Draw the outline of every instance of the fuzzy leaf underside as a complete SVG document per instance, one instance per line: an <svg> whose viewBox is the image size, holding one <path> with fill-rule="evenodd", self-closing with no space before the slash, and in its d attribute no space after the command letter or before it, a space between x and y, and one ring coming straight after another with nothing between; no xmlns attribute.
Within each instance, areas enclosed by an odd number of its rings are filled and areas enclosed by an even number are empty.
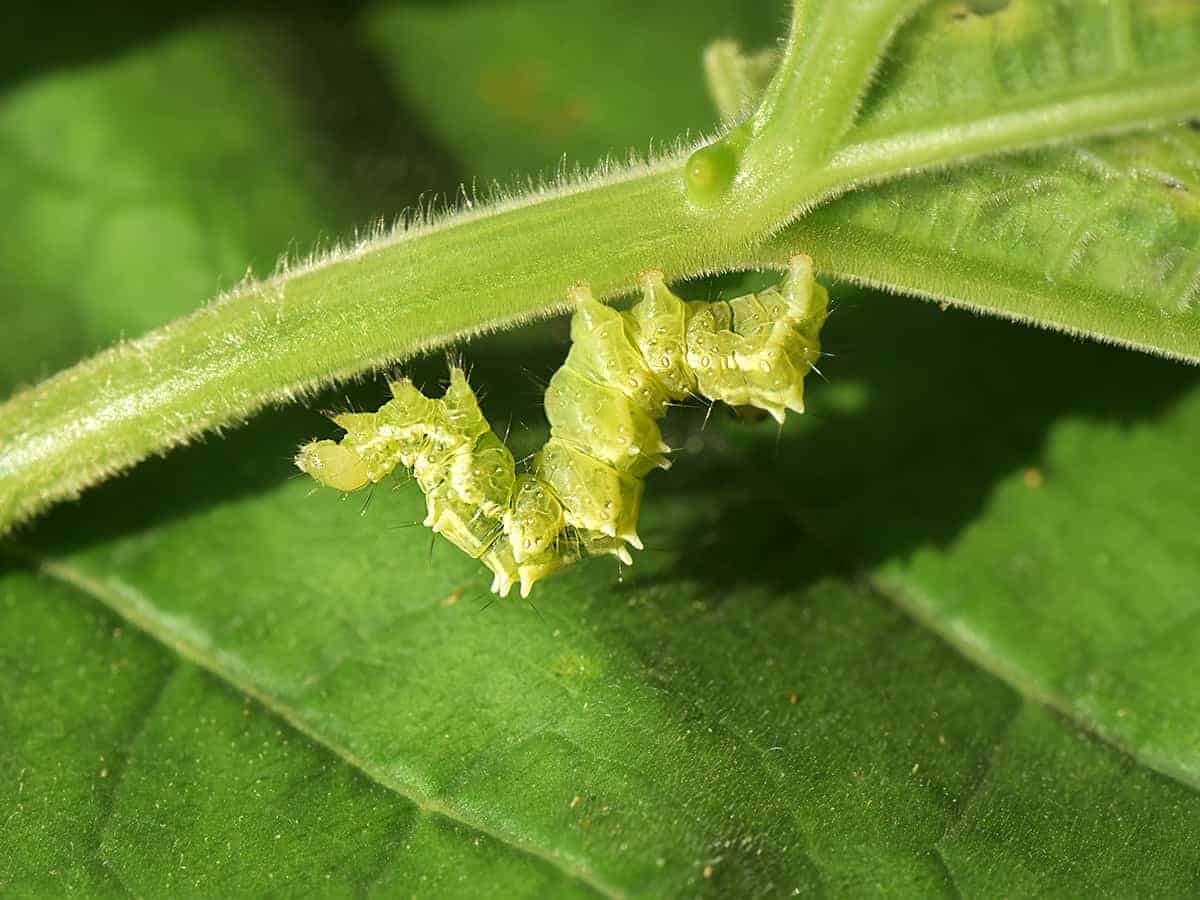
<svg viewBox="0 0 1200 900"><path fill-rule="evenodd" d="M1200 133L1182 123L1153 132L1090 141L1074 147L1036 151L912 177L845 195L804 217L769 244L760 258L774 262L792 252L811 252L825 272L895 292L924 296L1017 320L1192 361L1200 360L1200 317L1194 308L1200 296ZM1200 83L1200 14L1193 3L1171 2L1084 4L1055 2L931 3L900 31L847 143L886 139L922 124L932 130L971 120L982 109L1003 109L1020 97L1055 98L1154 81L1158 72L1176 72L1180 85ZM749 57L741 70L740 94L761 93L769 70Z"/></svg>
<svg viewBox="0 0 1200 900"><path fill-rule="evenodd" d="M1200 204L1200 135L1192 126L1180 125L1148 133L1092 141L1079 146L1029 153L946 172L923 175L847 195L806 216L772 241L770 251L781 256L804 248L824 271L891 291L921 295L1037 325L1192 361L1200 361Z"/></svg>

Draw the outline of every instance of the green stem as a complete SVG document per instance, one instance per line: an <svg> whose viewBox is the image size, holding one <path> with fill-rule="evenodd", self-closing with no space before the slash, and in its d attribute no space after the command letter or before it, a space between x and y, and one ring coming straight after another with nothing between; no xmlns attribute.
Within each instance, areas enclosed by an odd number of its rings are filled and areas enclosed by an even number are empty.
<svg viewBox="0 0 1200 900"><path fill-rule="evenodd" d="M751 184L783 166L816 166L828 159L854 123L862 97L896 30L927 0L806 0L794 6L793 24L783 59L751 121L752 144L746 150L742 179Z"/></svg>
<svg viewBox="0 0 1200 900"><path fill-rule="evenodd" d="M758 109L747 121L713 144L696 152L688 164L689 197L698 204L722 214L727 232L736 229L755 236L786 222L778 214L777 194L801 183L796 173L820 173L852 125L869 82L897 28L924 3L924 0L800 0L794 4L790 38L774 78L768 84ZM803 207L793 207L786 217L794 217ZM782 181L781 173L793 173Z"/></svg>
<svg viewBox="0 0 1200 900"><path fill-rule="evenodd" d="M588 188L465 217L256 285L135 341L118 345L9 400L0 410L0 530L138 461L213 428L240 422L267 404L288 400L328 383L468 336L563 310L571 283L586 278L599 296L610 297L633 288L633 274L650 265L676 276L717 265L722 257L715 232L696 229L678 178L678 160L656 170L634 171Z"/></svg>

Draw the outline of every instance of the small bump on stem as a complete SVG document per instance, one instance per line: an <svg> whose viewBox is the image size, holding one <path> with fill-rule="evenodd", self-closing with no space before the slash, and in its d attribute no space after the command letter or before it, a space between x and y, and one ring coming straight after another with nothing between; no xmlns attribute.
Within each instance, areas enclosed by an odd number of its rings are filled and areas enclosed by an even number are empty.
<svg viewBox="0 0 1200 900"><path fill-rule="evenodd" d="M721 198L731 186L739 170L743 148L747 135L744 126L731 132L720 140L699 149L690 156L685 167L684 179L687 195L692 202L702 206L711 205Z"/></svg>

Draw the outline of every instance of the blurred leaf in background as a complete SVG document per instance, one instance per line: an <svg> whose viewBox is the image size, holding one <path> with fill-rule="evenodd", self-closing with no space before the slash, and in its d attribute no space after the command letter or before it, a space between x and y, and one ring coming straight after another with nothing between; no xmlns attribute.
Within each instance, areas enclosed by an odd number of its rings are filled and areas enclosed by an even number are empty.
<svg viewBox="0 0 1200 900"><path fill-rule="evenodd" d="M555 896L852 894L1186 896L1200 891L1200 609L1194 461L1200 414L1194 369L841 286L809 417L780 431L685 409L669 425L682 459L649 485L642 532L649 548L629 571L596 560L547 583L534 602L485 604L481 570L415 527L423 502L412 484L345 502L293 478L289 458L298 442L329 428L316 410L378 402L386 388L373 379L151 463L21 533L0 577L0 844L0 887L6 894ZM171 319L288 251L300 253L459 184L553 174L562 154L584 163L713 127L698 64L703 45L721 35L759 46L779 34L782 4L507 2L381 3L333 12L205 6L78 20L63 41L49 11L2 31L14 48L0 71L0 194L8 223L0 250L0 383L7 392L115 340ZM566 352L561 321L467 347L489 413L527 450L544 438L539 385ZM417 380L436 385L445 365L433 358L413 367ZM712 280L686 287L710 297L736 285Z"/></svg>

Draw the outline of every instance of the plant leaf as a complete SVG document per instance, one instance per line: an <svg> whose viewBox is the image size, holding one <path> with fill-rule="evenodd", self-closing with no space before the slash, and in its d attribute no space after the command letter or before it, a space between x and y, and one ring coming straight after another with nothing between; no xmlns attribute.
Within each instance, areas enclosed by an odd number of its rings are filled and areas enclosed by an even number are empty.
<svg viewBox="0 0 1200 900"><path fill-rule="evenodd" d="M14 894L262 894L278 887L348 893L477 895L481 883L501 893L734 894L805 889L852 895L985 893L1001 882L1013 893L1195 894L1200 794L1168 773L1196 743L1191 660L1166 630L1192 609L1178 586L1195 583L1189 472L1196 373L1176 365L843 288L829 330L828 383L811 391L812 415L780 432L682 410L673 420L679 465L648 483L644 553L624 578L602 562L576 568L535 595L539 613L515 604L477 610L485 580L476 566L410 527L423 505L412 486L346 503L287 478L294 445L329 426L314 411L275 412L234 436L153 463L20 537L41 578L10 564L0 577L0 731L7 739L0 761L0 890ZM234 279L247 261L272 252L278 229L334 232L379 200L375 167L346 164L373 143L311 147L309 91L286 64L262 63L210 102L227 110L177 189L191 234L206 235L205 209L242 209L245 229L221 232L224 251L206 263L180 239L158 256L140 239L152 226L113 231L124 280L159 269ZM114 282L33 279L88 258L48 223L41 236L6 245L21 267L0 272L30 322L69 303L58 322L81 342L112 340L131 318L171 315L144 293L117 304ZM120 108L129 86L102 77L134 66L197 97L221 79L203 61L228 56L246 34L227 28L178 35L99 70L29 85L26 128L41 118L42 90L96 81L95 103ZM564 352L559 324L469 348L493 421L511 420L517 449L539 443L537 389L514 372L548 373ZM107 154L145 179L144 202L188 156L182 139L158 160L144 156L171 117L157 115L141 136L114 127ZM57 326L0 334L0 378L19 384L59 350ZM66 224L90 191L59 190L54 166L43 180L11 178L14 223L55 208ZM196 174L222 155L272 173L281 202L241 205L245 184ZM224 677L225 687L113 621L96 598ZM663 80L660 101L670 109L699 109L691 72ZM460 158L486 151L433 125L417 144ZM975 667L887 601L897 599L1020 691ZM1047 699L1136 754L1128 757L1027 698ZM314 401L314 409L378 402L382 384ZM1092 653L1106 665L1141 636L1134 673L1077 662ZM476 6L421 10L455 32ZM264 91L279 120L234 101ZM597 109L628 88L614 79L595 89ZM319 192L336 189L350 213L326 212ZM526 166L554 139L524 137ZM335 30L328 42L357 59L360 47ZM431 384L445 371L436 359L412 374ZM655 125L630 119L619 126L644 135ZM64 162L96 145L80 139Z"/></svg>
<svg viewBox="0 0 1200 900"><path fill-rule="evenodd" d="M604 894L747 893L778 885L843 893L874 885L900 893L948 893L957 882L1012 869L1046 890L1148 891L1159 874L1178 887L1191 880L1200 795L1141 768L1041 711L1024 711L1016 693L970 666L876 595L863 591L824 546L825 523L780 501L780 479L837 475L835 455L862 420L835 406L821 409L823 442L810 427L785 433L774 466L775 431L722 422L699 432L699 411L682 433L701 437L704 449L649 486L645 535L651 547L621 584L614 569L598 561L546 584L535 611L516 604L480 608L485 581L475 563L430 542L419 529L400 527L420 517L421 497L412 486L377 498L367 511L295 481L251 488L265 464L305 432L304 418L282 413L233 437L239 463L230 469L225 445L192 448L101 491L73 513L48 520L41 540L61 549L71 528L105 519L110 537L43 564L45 573L100 599L187 657L206 665L389 788L427 809L545 860ZM182 473L224 473L227 498L166 523L134 501L166 493ZM509 339L473 356L476 374L495 386L489 403L522 419L531 411L492 378L520 358L540 369L535 344ZM1122 852L1082 820L1099 805L1145 825ZM1050 819L1025 819L1031 771L1076 801ZM133 841L166 774L131 797L117 833ZM1070 864L1044 852L1040 829L1076 835ZM168 875L125 856L117 862L146 889ZM193 854L211 832L200 827L177 836L180 849ZM1149 872L1133 863L1152 847L1163 868ZM1017 821L1027 823L1019 844L999 837ZM186 560L187 590L179 590L179 560Z"/></svg>
<svg viewBox="0 0 1200 900"><path fill-rule="evenodd" d="M0 862L0 887L13 896L150 896L221 893L225 896L247 896L303 887L330 896L434 892L441 896L468 896L484 877L507 897L591 895L553 866L424 812L373 782L247 699L187 664L74 591L28 575L9 574L0 589L0 621L20 638L7 643L0 679L6 701L0 712L7 748L0 760L5 814L5 856Z"/></svg>
<svg viewBox="0 0 1200 900"><path fill-rule="evenodd" d="M937 0L927 3L899 34L864 104L854 140L864 141L916 130L919 122L931 129L966 122L1040 98L1046 103L1108 90L1118 91L1143 84L1163 83L1172 72L1194 87L1196 54L1200 47L1200 17L1189 0L1115 0L1104 4L1059 0Z"/></svg>
<svg viewBox="0 0 1200 900"><path fill-rule="evenodd" d="M877 578L906 608L941 632L971 658L1071 716L1151 766L1193 786L1200 786L1200 668L1194 651L1200 638L1200 603L1193 588L1200 576L1200 555L1194 528L1198 497L1186 451L1200 437L1200 395L1194 389L1170 398L1152 426L1071 415L1055 424L1025 470L999 481L971 526L935 553L924 546L883 566ZM1148 399L1157 389L1142 382L1141 399Z"/></svg>

